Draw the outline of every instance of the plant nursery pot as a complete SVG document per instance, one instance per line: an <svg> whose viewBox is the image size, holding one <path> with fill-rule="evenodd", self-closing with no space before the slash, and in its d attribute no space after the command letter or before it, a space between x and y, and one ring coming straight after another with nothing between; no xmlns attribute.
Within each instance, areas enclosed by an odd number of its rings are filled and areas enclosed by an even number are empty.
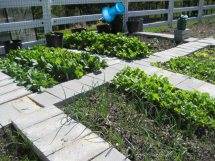
<svg viewBox="0 0 215 161"><path fill-rule="evenodd" d="M103 23L105 24L99 24L95 27L97 27L97 32L100 33L110 33L111 32L111 28L109 24Z"/></svg>
<svg viewBox="0 0 215 161"><path fill-rule="evenodd" d="M10 51L11 50L16 50L22 48L22 44L21 40L12 40L10 41L6 41L4 42L5 52L7 55Z"/></svg>
<svg viewBox="0 0 215 161"><path fill-rule="evenodd" d="M130 20L128 21L127 22L127 28L129 33L133 33L143 31L143 20Z"/></svg>
<svg viewBox="0 0 215 161"><path fill-rule="evenodd" d="M71 29L72 34L73 33L78 32L86 31L86 28L82 27L78 28L75 28Z"/></svg>
<svg viewBox="0 0 215 161"><path fill-rule="evenodd" d="M59 47L62 48L63 46L63 33L59 33L55 32L53 33L49 33L45 35L46 37L47 46L50 47L57 47L55 48Z"/></svg>
<svg viewBox="0 0 215 161"><path fill-rule="evenodd" d="M111 28L111 33L115 34L119 32L123 32L123 19L121 15L117 15L119 16L116 16L115 20L110 24Z"/></svg>

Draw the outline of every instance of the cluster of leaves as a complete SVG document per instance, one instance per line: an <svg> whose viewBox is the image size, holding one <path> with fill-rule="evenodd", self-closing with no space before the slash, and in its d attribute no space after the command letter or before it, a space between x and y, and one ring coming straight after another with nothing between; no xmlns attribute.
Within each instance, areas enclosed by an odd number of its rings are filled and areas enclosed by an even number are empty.
<svg viewBox="0 0 215 161"><path fill-rule="evenodd" d="M51 87L57 83L51 76L50 74L46 73L41 70L39 70L32 68L26 68L19 64L8 59L0 59L0 69L5 73L9 75L15 79L18 83L19 85L23 85L24 86L28 89L34 92L42 91L42 88L47 88Z"/></svg>
<svg viewBox="0 0 215 161"><path fill-rule="evenodd" d="M144 99L153 103L162 108L167 109L171 111L176 114L176 116L182 117L185 121L189 121L190 123L200 127L204 127L215 128L215 99L211 98L208 94L204 93L200 93L196 91L190 91L180 90L175 88L168 82L167 78L158 77L157 75L147 76L142 70L137 68L135 69L130 68L126 68L118 74L113 81L113 83L116 87L133 93Z"/></svg>
<svg viewBox="0 0 215 161"><path fill-rule="evenodd" d="M73 33L65 35L65 37L66 47L78 49L85 50L92 53L97 54L103 55L114 56L124 59L130 60L148 56L151 52L150 45L142 42L137 38L135 37L129 37L121 33L116 34L111 34L101 33L101 34L91 31L85 32L87 31L83 31L83 32L78 33Z"/></svg>
<svg viewBox="0 0 215 161"><path fill-rule="evenodd" d="M36 46L31 49L13 50L15 51L10 52L8 59L23 65L23 66L36 69L45 71L45 72L50 74L54 79L60 82L76 78L79 78L86 74L86 73L91 72L97 71L101 68L105 67L106 65L105 61L100 61L99 57L90 55L85 53L76 53L69 51L65 49L55 48L50 48L43 46Z"/></svg>
<svg viewBox="0 0 215 161"><path fill-rule="evenodd" d="M176 58L164 63L158 63L154 65L156 65L165 69L169 70L183 74L185 74L195 78L207 81L207 82L215 84L215 50L214 48L210 48L208 49L204 49L193 54L188 56L180 57Z"/></svg>

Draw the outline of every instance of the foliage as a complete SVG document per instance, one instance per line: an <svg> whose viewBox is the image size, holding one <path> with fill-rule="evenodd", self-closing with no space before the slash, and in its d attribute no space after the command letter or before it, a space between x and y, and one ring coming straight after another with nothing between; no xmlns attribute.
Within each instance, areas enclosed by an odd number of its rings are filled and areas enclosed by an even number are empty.
<svg viewBox="0 0 215 161"><path fill-rule="evenodd" d="M12 61L14 61L24 66L40 70L42 70L54 77L54 78L60 82L76 78L79 78L86 74L86 73L91 72L97 71L101 68L105 67L106 63L105 62L100 60L97 56L93 56L86 53L76 53L69 51L65 49L55 48L50 48L43 46L36 46L31 49L13 50L15 51L10 52L9 56L7 57Z"/></svg>
<svg viewBox="0 0 215 161"><path fill-rule="evenodd" d="M150 77L145 74L142 70L138 68L134 69L130 68L126 68L117 75L113 81L117 88L123 89L126 91L131 92L143 98L144 99L153 103L164 109L168 109L173 112L178 116L183 118L187 121L197 126L204 127L215 128L215 99L210 98L208 94L198 93L200 92L194 91L190 92L190 91L181 90L173 88L166 78L159 77L155 75Z"/></svg>
<svg viewBox="0 0 215 161"><path fill-rule="evenodd" d="M31 144L27 139L23 138L22 138L21 134L10 127L1 127L0 130L0 160L3 161L39 161L39 159L34 152L32 152L31 148Z"/></svg>
<svg viewBox="0 0 215 161"><path fill-rule="evenodd" d="M48 88L56 84L58 83L49 75L49 74L42 71L43 70L39 70L32 68L26 68L19 64L8 59L0 59L0 69L4 72L12 77L17 81L19 85L23 85L24 86L28 89L34 92L42 91L43 88Z"/></svg>
<svg viewBox="0 0 215 161"><path fill-rule="evenodd" d="M99 34L95 32L89 31L88 32L74 33L68 34L65 36L66 46L70 48L85 50L92 53L97 54L103 55L114 56L121 58L130 60L148 56L150 52L149 44L144 43L139 40L138 38L134 37L129 37L123 34L119 33L115 35L111 34L103 33Z"/></svg>
<svg viewBox="0 0 215 161"><path fill-rule="evenodd" d="M188 76L194 77L198 79L204 80L210 83L214 83L215 85L215 48L210 48L208 49L204 49L193 54L188 56L180 57L176 58L164 63L157 63L156 65L165 69L166 69L183 74L190 75Z"/></svg>
<svg viewBox="0 0 215 161"><path fill-rule="evenodd" d="M137 96L132 97L131 95L114 88L108 85L105 85L97 88L83 95L74 98L72 102L63 106L62 108L68 115L100 135L104 139L109 142L121 152L125 154L130 160L135 161L152 160L157 161L166 160L164 161L185 160L189 161L194 160L214 160L214 147L215 149L214 131L209 131L199 139L195 133L196 129L192 126L186 126L175 118L177 117L167 109L160 108L148 101Z"/></svg>

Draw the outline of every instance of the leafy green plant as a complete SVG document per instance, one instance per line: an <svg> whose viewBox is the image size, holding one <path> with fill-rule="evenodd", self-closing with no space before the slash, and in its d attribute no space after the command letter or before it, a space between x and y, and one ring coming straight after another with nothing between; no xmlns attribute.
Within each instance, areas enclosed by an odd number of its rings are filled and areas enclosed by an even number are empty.
<svg viewBox="0 0 215 161"><path fill-rule="evenodd" d="M64 37L66 43L66 47L71 48L79 49L83 50L96 54L112 56L115 56L123 59L127 59L130 60L148 56L151 52L149 44L144 43L139 40L138 38L134 37L129 37L121 33L115 34L100 33L100 34L91 31L87 32L83 31L85 32L66 34Z"/></svg>
<svg viewBox="0 0 215 161"><path fill-rule="evenodd" d="M19 85L23 85L24 86L28 89L34 92L37 92L42 91L43 88L47 88L51 87L56 84L57 84L57 80L56 82L49 74L44 72L45 71L35 69L33 68L26 68L19 64L8 59L0 59L0 70L14 78L18 83Z"/></svg>
<svg viewBox="0 0 215 161"><path fill-rule="evenodd" d="M201 127L215 128L215 99L210 98L209 94L201 93L196 91L190 92L191 91L180 90L175 88L168 82L167 78L159 77L156 75L151 76L147 76L142 70L138 68L134 69L128 67L119 73L117 75L113 81L114 85L118 88L122 89L126 91L131 92L148 101L159 106L160 108L168 109L173 112L178 116L183 118L187 121Z"/></svg>
<svg viewBox="0 0 215 161"><path fill-rule="evenodd" d="M215 48L210 48L208 49L204 49L193 54L188 56L180 57L176 58L164 63L156 63L155 65L163 68L169 70L183 74L185 74L193 77L199 79L207 81L207 82L215 84Z"/></svg>
<svg viewBox="0 0 215 161"><path fill-rule="evenodd" d="M93 56L86 53L76 53L69 51L65 49L57 48L48 48L44 46L36 46L31 49L27 49L17 50L12 51L8 56L9 59L23 65L24 66L40 70L42 70L48 73L52 76L57 80L61 82L63 81L81 77L87 73L97 71L106 66L106 65L105 61L101 61L97 56Z"/></svg>

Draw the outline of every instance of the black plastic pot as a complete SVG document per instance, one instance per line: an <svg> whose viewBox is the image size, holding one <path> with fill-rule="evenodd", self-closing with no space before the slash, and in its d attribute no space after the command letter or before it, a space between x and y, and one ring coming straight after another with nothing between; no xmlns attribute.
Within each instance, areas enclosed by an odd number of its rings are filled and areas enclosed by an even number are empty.
<svg viewBox="0 0 215 161"><path fill-rule="evenodd" d="M110 24L111 26L111 33L115 34L121 32L123 32L123 17L121 15L117 15L114 21Z"/></svg>
<svg viewBox="0 0 215 161"><path fill-rule="evenodd" d="M75 28L71 29L72 34L73 33L78 32L86 31L86 28L82 27L78 28Z"/></svg>
<svg viewBox="0 0 215 161"><path fill-rule="evenodd" d="M127 28L129 33L133 33L143 31L143 20L130 20L128 21L127 22Z"/></svg>
<svg viewBox="0 0 215 161"><path fill-rule="evenodd" d="M7 55L10 51L11 50L16 50L22 48L22 44L21 40L12 40L10 41L6 41L4 42L5 52Z"/></svg>
<svg viewBox="0 0 215 161"><path fill-rule="evenodd" d="M111 28L109 24L103 23L101 24L99 24L95 27L97 27L97 32L100 33L110 33L111 32Z"/></svg>
<svg viewBox="0 0 215 161"><path fill-rule="evenodd" d="M63 33L52 32L54 33L49 33L45 35L46 37L47 46L50 47L57 47L55 48L59 47L62 48L63 46Z"/></svg>

